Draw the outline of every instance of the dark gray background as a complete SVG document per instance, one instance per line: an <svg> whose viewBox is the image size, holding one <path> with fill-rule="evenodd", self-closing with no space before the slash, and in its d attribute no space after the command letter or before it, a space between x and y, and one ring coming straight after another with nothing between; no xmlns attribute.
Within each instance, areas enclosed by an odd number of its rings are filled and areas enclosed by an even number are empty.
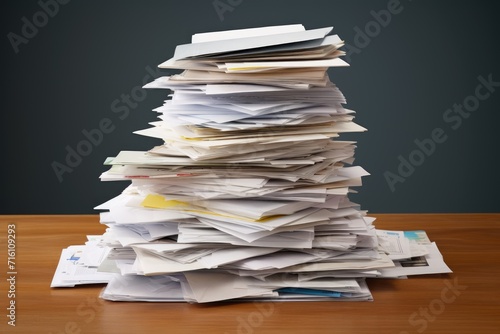
<svg viewBox="0 0 500 334"><path fill-rule="evenodd" d="M111 103L142 83L148 65L153 68L172 55L176 45L189 43L192 33L302 22L309 29L330 26L349 44L355 46L355 26L363 30L366 24L374 20L370 12L386 9L389 1L351 1L219 0L232 6L220 20L212 1L90 1L74 0L59 6L59 12L15 53L7 36L11 32L20 35L24 17L33 22L32 16L42 9L37 1L2 1L2 54L4 61L1 122L2 184L0 214L93 213L93 207L118 194L127 184L121 182L103 183L97 178L106 168L102 164L106 156L114 156L121 150L146 150L161 142L132 134L133 130L144 129L156 117L151 109L160 105L167 94L163 91L147 91L147 97L122 120L112 110ZM443 121L443 113L455 103L462 103L466 97L474 93L480 75L500 82L499 7L494 1L447 1L401 0L402 11L391 19L359 54L352 54L350 68L329 70L331 80L338 85L348 100L347 107L357 111L357 122L370 130L366 133L352 134L346 138L358 140L357 162L371 173L353 199L372 212L500 212L498 189L500 179L497 166L500 89L480 104L479 108L455 130ZM109 118L116 128L70 173L65 173L60 183L51 166L52 161L64 162L67 144L74 148L84 137L81 130L97 128L102 118ZM448 137L403 183L398 183L392 193L384 177L386 171L397 173L399 155L407 158L416 147L413 140L428 138L435 127L441 127Z"/></svg>

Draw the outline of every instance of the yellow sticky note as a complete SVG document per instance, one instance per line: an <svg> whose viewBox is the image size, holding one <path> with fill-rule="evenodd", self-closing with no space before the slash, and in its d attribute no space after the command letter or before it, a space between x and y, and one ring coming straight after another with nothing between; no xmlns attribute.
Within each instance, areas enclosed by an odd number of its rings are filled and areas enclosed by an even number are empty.
<svg viewBox="0 0 500 334"><path fill-rule="evenodd" d="M271 67L231 67L233 68L228 68L228 69L229 72L234 71L248 71L259 70L263 70Z"/></svg>
<svg viewBox="0 0 500 334"><path fill-rule="evenodd" d="M140 204L144 207L162 209L171 208L179 206L184 206L188 205L184 202L175 200L168 200L164 197L160 195L154 194L150 194L146 196L146 198Z"/></svg>

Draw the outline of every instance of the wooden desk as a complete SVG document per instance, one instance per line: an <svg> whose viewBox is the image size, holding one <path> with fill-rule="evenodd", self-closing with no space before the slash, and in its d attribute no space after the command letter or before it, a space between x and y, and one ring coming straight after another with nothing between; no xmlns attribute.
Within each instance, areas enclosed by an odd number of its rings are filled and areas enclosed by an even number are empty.
<svg viewBox="0 0 500 334"><path fill-rule="evenodd" d="M184 303L149 303L109 302L97 298L103 285L52 289L49 286L62 249L73 244L84 244L86 234L102 234L104 227L98 223L98 216L0 216L0 271L2 275L0 286L0 333L253 333L425 333L500 333L500 214L378 214L375 224L378 228L401 230L425 229L432 241L436 241L453 274L412 277L407 280L369 279L369 285L375 300L370 302L219 303L211 305L192 305ZM5 278L7 271L7 224L16 223L16 328L7 325L8 285Z"/></svg>

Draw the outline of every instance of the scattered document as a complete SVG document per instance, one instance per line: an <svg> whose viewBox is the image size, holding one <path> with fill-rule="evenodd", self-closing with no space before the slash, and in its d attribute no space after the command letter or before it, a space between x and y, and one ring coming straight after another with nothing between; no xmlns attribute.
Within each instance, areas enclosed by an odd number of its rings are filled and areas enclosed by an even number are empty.
<svg viewBox="0 0 500 334"><path fill-rule="evenodd" d="M55 273L50 287L74 287L75 285L105 283L109 282L114 275L113 273L99 271L99 267L106 257L110 249L106 247L99 246L95 240L89 242L85 245L71 246L63 250Z"/></svg>

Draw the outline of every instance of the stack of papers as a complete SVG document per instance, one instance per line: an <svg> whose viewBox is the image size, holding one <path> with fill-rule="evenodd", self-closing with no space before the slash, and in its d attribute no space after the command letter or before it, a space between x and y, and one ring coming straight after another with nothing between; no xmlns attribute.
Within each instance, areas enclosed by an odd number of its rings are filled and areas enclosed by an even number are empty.
<svg viewBox="0 0 500 334"><path fill-rule="evenodd" d="M198 34L193 36L192 43L177 46L173 57L158 66L167 69L182 69L182 73L156 79L144 87L172 91L162 106L155 109L160 119L136 134L162 139L162 144L146 152L124 151L104 162L111 168L100 176L103 181L127 180L131 183L121 194L95 208L101 211L101 223L108 227L98 247L109 249L98 271L115 273L102 293L103 299L118 300L211 302L230 299L255 300L371 300L372 296L364 281L366 277L404 277L407 273L395 269L394 240L389 237L380 246L373 220L347 197L368 173L361 167L353 165L355 142L337 139L343 132L359 132L367 130L353 122L354 111L344 108L345 97L329 79L327 68L349 65L341 59L343 42L337 35L330 35L332 27L306 30L301 24ZM403 250L398 259L428 254L423 247Z"/></svg>

